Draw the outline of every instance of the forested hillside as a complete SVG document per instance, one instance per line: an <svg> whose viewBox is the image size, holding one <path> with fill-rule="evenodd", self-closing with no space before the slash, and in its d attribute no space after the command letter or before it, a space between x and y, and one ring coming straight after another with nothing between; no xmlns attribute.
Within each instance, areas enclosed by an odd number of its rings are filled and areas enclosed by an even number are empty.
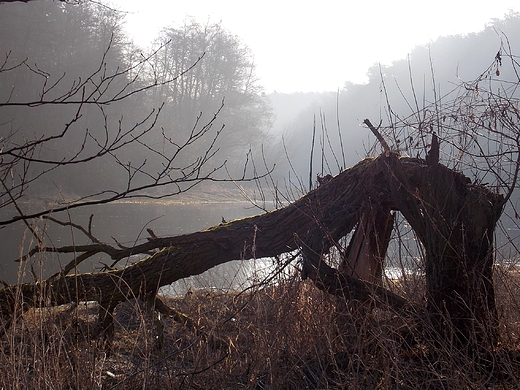
<svg viewBox="0 0 520 390"><path fill-rule="evenodd" d="M441 37L436 40L411 48L409 56L387 65L376 64L368 70L369 80L366 84L354 84L347 81L336 91L318 94L285 94L275 93L269 96L277 116L275 134L283 134L287 152L298 175L307 179L313 133L315 127L315 155L313 171L317 173L336 173L344 166L342 156L344 152L347 167L353 165L370 150L374 140L367 130L360 126L365 118L370 118L373 123L404 123L412 113L420 111L437 99L447 101L454 96L449 94L461 83L470 82L486 72L495 79L509 80L517 78L512 68L489 69L497 54L505 48L515 53L520 51L520 43L516 38L520 33L520 14L512 13L501 20L495 20L480 32L454 36ZM391 139L392 146L411 156L425 156L427 142L407 142L404 135L399 139ZM279 167L287 173L292 169L282 160ZM320 156L322 147L325 152L325 159ZM341 131L341 140L338 131L338 124ZM286 113L292 113L291 118Z"/></svg>

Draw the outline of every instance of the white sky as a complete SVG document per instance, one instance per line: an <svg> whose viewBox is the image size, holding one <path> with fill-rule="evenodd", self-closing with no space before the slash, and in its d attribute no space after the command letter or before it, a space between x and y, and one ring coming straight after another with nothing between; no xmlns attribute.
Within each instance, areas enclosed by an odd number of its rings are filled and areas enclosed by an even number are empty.
<svg viewBox="0 0 520 390"><path fill-rule="evenodd" d="M405 57L417 44L426 44L442 35L461 34L482 30L493 18L502 18L509 10L520 11L520 2L516 0L495 0L479 2L472 0L439 0L432 2L397 0L317 1L297 1L191 0L178 1L166 0L111 0L111 4L120 10L129 12L126 18L127 31L138 45L145 47L157 36L160 29L167 26L180 27L189 16L200 22L221 23L224 28L240 38L254 53L257 75L268 94L273 91L284 92L334 91L348 81L360 83L366 81L366 72L371 65L378 62L386 64Z"/></svg>

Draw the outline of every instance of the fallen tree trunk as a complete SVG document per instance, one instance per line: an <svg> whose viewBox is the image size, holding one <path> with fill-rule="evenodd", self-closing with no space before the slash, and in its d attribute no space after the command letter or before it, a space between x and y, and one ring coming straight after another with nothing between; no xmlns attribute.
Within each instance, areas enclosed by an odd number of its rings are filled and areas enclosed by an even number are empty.
<svg viewBox="0 0 520 390"><path fill-rule="evenodd" d="M112 311L118 303L136 297L153 298L160 287L190 276L199 274L215 266L230 261L274 256L301 249L303 261L302 276L311 278L318 287L347 299L366 300L370 298L398 309L407 305L407 301L376 284L382 269L375 264L362 280L355 277L355 273L333 268L324 261L324 255L362 221L372 230L368 238L355 234L349 253L364 253L373 261L383 261L391 228L389 221L390 210L401 211L426 248L428 303L431 316L451 319L461 341L467 339L469 330L476 319L494 328L496 320L492 279L492 233L503 206L503 198L482 187L474 186L464 176L437 164L433 166L420 159L399 157L391 153L386 153L375 159L366 159L321 185L287 207L257 216L221 224L207 230L180 236L165 238L152 237L147 243L134 247L130 253L138 253L155 248L164 248L151 256L121 270L75 275L58 275L46 281L10 286L0 290L1 313L6 316L14 314L17 304L23 303L24 307L62 304L81 301L98 301L101 307L100 328L110 328Z"/></svg>
<svg viewBox="0 0 520 390"><path fill-rule="evenodd" d="M321 218L323 208L342 200L347 203L353 212L351 216L343 215L342 220L350 219L352 227L357 222L357 211L361 205L361 198L353 202L353 194L360 177L373 160L367 159L290 205L282 209L256 216L218 225L207 230L169 238L155 238L131 251L126 255L156 248L166 248L151 256L120 270L74 275L57 276L46 281L10 286L0 290L1 313L5 315L12 313L15 302L23 302L29 306L65 304L74 301L97 301L105 305L111 306L129 298L155 291L160 287L190 276L199 274L217 265L234 260L269 257L292 251L299 247L298 237L304 236L312 224Z"/></svg>

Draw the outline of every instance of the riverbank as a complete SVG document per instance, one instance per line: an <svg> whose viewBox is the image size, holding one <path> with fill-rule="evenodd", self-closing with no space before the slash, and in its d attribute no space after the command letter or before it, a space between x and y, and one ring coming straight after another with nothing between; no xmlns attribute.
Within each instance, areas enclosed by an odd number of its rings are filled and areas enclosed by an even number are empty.
<svg viewBox="0 0 520 390"><path fill-rule="evenodd" d="M518 296L520 277L509 269L499 269L496 273L497 299L501 316L501 346L490 353L494 364L489 367L478 366L453 350L452 345L434 345L428 342L428 325L420 318L379 309L369 310L364 306L347 306L342 299L325 294L308 282L291 277L270 285L260 284L242 292L222 293L201 290L189 291L183 296L165 298L165 302L175 311L174 315L162 316L159 323L151 317L142 302L134 300L118 306L116 310L115 335L110 350L104 348L102 339L94 337L98 306L94 303L47 309L30 310L17 319L1 341L0 363L3 368L0 375L0 388L83 389L202 389L211 388L254 389L269 388L300 389L304 388L403 389L473 388L502 389L516 388L520 380L520 303ZM391 287L418 304L423 303L422 279L407 278L406 283L392 283Z"/></svg>

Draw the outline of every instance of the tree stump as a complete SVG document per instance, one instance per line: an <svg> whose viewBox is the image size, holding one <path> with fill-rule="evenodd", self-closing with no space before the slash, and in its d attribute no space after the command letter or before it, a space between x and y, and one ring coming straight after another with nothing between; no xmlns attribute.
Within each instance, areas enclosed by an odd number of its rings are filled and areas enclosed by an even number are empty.
<svg viewBox="0 0 520 390"><path fill-rule="evenodd" d="M389 177L393 178L391 185L396 206L403 214L425 247L425 258L426 280L429 318L440 340L451 343L459 350L464 350L472 356L479 355L498 343L498 322L493 283L493 232L504 207L504 198L483 186L473 185L467 177L439 164L423 167L412 174L410 170L405 170L396 158L389 160Z"/></svg>

